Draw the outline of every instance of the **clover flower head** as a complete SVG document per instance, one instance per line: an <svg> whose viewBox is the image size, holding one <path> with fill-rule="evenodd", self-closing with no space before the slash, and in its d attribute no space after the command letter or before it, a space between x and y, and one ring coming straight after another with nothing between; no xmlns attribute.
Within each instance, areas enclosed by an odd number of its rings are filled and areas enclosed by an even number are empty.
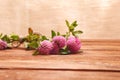
<svg viewBox="0 0 120 80"><path fill-rule="evenodd" d="M6 49L7 47L7 43L5 41L1 40L0 41L0 50Z"/></svg>
<svg viewBox="0 0 120 80"><path fill-rule="evenodd" d="M54 42L52 42L53 46L53 47L50 53L52 54L56 54L59 53L59 49L58 45Z"/></svg>
<svg viewBox="0 0 120 80"><path fill-rule="evenodd" d="M62 36L56 36L53 38L53 42L57 44L59 48L63 48L66 44L66 38Z"/></svg>
<svg viewBox="0 0 120 80"><path fill-rule="evenodd" d="M70 51L71 53L78 52L79 51L81 47L81 43L79 39L77 37L71 36L70 36L67 41L67 47Z"/></svg>
<svg viewBox="0 0 120 80"><path fill-rule="evenodd" d="M40 54L50 54L51 49L52 51L53 46L51 42L46 40L42 41L40 46L39 46L38 50Z"/></svg>

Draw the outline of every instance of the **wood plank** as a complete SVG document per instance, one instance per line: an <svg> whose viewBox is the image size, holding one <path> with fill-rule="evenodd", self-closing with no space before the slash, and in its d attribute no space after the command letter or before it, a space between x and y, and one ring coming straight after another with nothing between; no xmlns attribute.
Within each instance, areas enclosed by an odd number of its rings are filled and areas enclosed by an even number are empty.
<svg viewBox="0 0 120 80"><path fill-rule="evenodd" d="M0 63L0 68L25 68L32 69L30 68L35 69L69 69L82 70L84 69L89 70L87 69L96 70L113 70L118 71L116 70L120 71L120 54L118 57L118 54L113 56L113 55L110 56L106 55L88 55L89 53L76 54L70 55L44 55L32 56L32 51L27 51L27 52L23 50L15 50L11 51L10 49L11 53L9 53L9 51L4 54L4 55L3 57L1 52ZM20 53L15 53L18 52ZM14 51L16 52L13 52ZM8 55L5 55L6 54Z"/></svg>
<svg viewBox="0 0 120 80"><path fill-rule="evenodd" d="M120 51L120 40L82 40L82 49L85 50L102 50L107 51L105 50L112 51Z"/></svg>
<svg viewBox="0 0 120 80"><path fill-rule="evenodd" d="M83 70L107 70L116 71L120 71L120 46L116 45L109 45L103 44L105 45L83 45L82 49L83 51L83 53L81 53L70 55L44 55L32 56L33 50L29 51L18 49L14 49L10 50L0 51L0 68L3 69L3 68L10 69L18 68L31 69L39 69L37 70L44 69L66 69ZM96 41L98 43L104 43L104 41ZM89 41L88 41L90 43L95 41ZM113 42L115 41L107 41L110 42L115 43ZM119 43L119 41L115 42L116 43ZM107 42L106 40L105 42ZM85 43L84 41L83 43Z"/></svg>
<svg viewBox="0 0 120 80"><path fill-rule="evenodd" d="M98 42L107 43L105 42L114 43L120 43L120 39L81 39L82 42Z"/></svg>
<svg viewBox="0 0 120 80"><path fill-rule="evenodd" d="M114 51L110 50L112 51L104 50L86 50L82 49L83 53L80 53L85 56L85 55L88 56L120 56L120 51L116 51L112 50Z"/></svg>
<svg viewBox="0 0 120 80"><path fill-rule="evenodd" d="M107 46L103 45L102 46L98 45L88 45L84 46L83 44L82 49L83 50L91 50L95 51L93 50L100 51L98 50L109 51L120 51L120 46L115 46L105 45Z"/></svg>
<svg viewBox="0 0 120 80"><path fill-rule="evenodd" d="M83 45L101 45L99 46L104 45L109 45L116 46L120 46L120 40L113 40L107 39L109 40L104 40L100 39L102 40L98 39L95 40L91 39L83 39L85 40L81 40Z"/></svg>
<svg viewBox="0 0 120 80"><path fill-rule="evenodd" d="M92 71L63 71L57 70L59 71L53 70L0 70L0 80L9 80L7 79L12 80L120 80L120 73L118 72L102 72L94 71L96 72Z"/></svg>
<svg viewBox="0 0 120 80"><path fill-rule="evenodd" d="M71 70L69 69L76 70L95 70L104 71L102 70L111 71L119 71L120 73L120 65L119 67L120 63L119 65L120 62L115 62L117 63L112 62L108 62L92 61L77 61L79 62L75 61L70 61L72 62L66 61L56 61L48 60L50 61L40 60L36 60L38 61L32 60L21 60L23 61L19 60L13 60L15 61L9 60L11 61L0 61L1 65L0 66L1 69L22 69L20 68L27 69L36 69L40 70L45 69L53 69L57 70L61 69L66 70L66 69Z"/></svg>

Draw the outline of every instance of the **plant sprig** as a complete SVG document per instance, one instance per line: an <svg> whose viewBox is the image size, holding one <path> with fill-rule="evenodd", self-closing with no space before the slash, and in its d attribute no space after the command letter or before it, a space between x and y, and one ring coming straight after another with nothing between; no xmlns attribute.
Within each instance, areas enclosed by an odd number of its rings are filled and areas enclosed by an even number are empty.
<svg viewBox="0 0 120 80"><path fill-rule="evenodd" d="M65 21L69 31L65 33L67 34L66 35L67 37L71 35L72 33L73 36L77 36L78 34L82 34L84 32L80 30L75 30L76 26L78 26L77 21L75 21L70 24L69 21L65 20L67 21Z"/></svg>
<svg viewBox="0 0 120 80"><path fill-rule="evenodd" d="M0 34L0 39L7 42L7 43L11 45L10 47L12 48L13 47L18 47L22 44L24 43L27 50L28 49L36 49L40 46L40 42L44 41L45 40L52 40L50 39L46 36L39 33L34 32L32 29L33 28L28 28L28 35L26 35L26 36L21 38L20 36L16 34L6 35ZM75 21L71 23L69 21L65 20L68 30L65 34L61 34L60 32L57 32L53 30L51 30L51 38L54 38L56 36L65 36L63 37L67 38L72 35L74 36L78 36L78 34L82 34L84 32L80 30L78 30L74 29L78 26L77 21ZM63 54L69 54L70 53L68 49L66 47L61 49L60 48L60 53ZM36 51L35 54L38 54Z"/></svg>

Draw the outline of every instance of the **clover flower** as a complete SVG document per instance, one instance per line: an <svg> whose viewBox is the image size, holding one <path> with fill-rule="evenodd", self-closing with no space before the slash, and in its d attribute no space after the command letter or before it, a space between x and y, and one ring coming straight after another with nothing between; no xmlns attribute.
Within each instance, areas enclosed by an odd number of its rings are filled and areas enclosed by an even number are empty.
<svg viewBox="0 0 120 80"><path fill-rule="evenodd" d="M50 54L51 49L52 51L53 46L51 42L46 40L45 40L41 42L41 46L39 46L38 50L40 54Z"/></svg>
<svg viewBox="0 0 120 80"><path fill-rule="evenodd" d="M64 47L66 44L66 38L62 36L56 36L53 38L53 42L57 44L60 49Z"/></svg>
<svg viewBox="0 0 120 80"><path fill-rule="evenodd" d="M59 49L58 45L54 42L52 42L53 46L52 50L50 52L51 54L55 54L59 53Z"/></svg>
<svg viewBox="0 0 120 80"><path fill-rule="evenodd" d="M70 36L67 41L67 47L70 51L72 53L78 52L79 51L81 47L81 43L79 39L77 37L71 36Z"/></svg>
<svg viewBox="0 0 120 80"><path fill-rule="evenodd" d="M7 47L7 43L5 41L1 40L0 41L0 50L6 49Z"/></svg>

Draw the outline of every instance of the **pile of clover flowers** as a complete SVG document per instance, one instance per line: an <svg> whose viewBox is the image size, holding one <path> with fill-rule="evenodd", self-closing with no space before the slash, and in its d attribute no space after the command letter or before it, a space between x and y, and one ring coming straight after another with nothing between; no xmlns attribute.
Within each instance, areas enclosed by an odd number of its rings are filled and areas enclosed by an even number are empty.
<svg viewBox="0 0 120 80"><path fill-rule="evenodd" d="M59 52L64 54L71 53L75 53L79 51L81 46L81 44L80 40L76 37L72 36L68 37L67 41L66 38L62 36L55 36L52 40L52 42L51 42L47 40L42 41L40 46L39 46L37 51L41 54L54 54L59 53Z"/></svg>
<svg viewBox="0 0 120 80"><path fill-rule="evenodd" d="M75 22L74 20L74 22L70 24L66 19L66 24L68 28L68 32L67 32L64 34L60 34L60 32L56 32L52 30L51 31L51 37L50 39L46 37L46 36L39 33L33 32L33 31L30 27L28 30L28 35L24 37L22 37L22 38L15 34L7 35L0 34L0 50L9 49L16 48L20 46L22 44L24 44L25 48L26 49L28 50L35 49L35 53L34 51L33 55L37 55L41 54L45 55L52 54L67 54L76 53L80 50L81 46L81 42L79 38L78 39L78 34L84 33L80 30L75 30L76 26L78 25L76 20Z"/></svg>

